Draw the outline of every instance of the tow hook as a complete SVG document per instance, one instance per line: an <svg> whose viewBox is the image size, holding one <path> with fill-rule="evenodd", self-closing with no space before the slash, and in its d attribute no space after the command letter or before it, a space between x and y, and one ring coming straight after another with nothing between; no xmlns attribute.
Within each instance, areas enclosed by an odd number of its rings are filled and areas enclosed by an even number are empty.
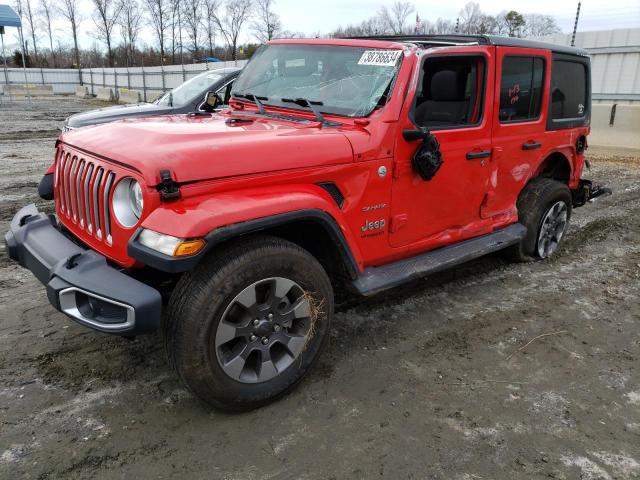
<svg viewBox="0 0 640 480"><path fill-rule="evenodd" d="M612 194L612 189L598 185L594 185L590 180L580 180L580 184L577 190L572 191L573 201L573 207L579 207L584 205L588 202L592 202L602 196L608 196Z"/></svg>

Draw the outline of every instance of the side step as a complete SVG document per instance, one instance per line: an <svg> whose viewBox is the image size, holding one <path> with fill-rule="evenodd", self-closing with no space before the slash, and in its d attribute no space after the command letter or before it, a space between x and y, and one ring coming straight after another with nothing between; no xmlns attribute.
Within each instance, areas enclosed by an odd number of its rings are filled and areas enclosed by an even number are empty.
<svg viewBox="0 0 640 480"><path fill-rule="evenodd" d="M485 235L460 242L450 246L444 247L413 257L382 266L366 268L353 283L354 286L359 293L365 296L373 295L383 290L397 286L407 282L454 266L502 249L517 243L526 235L527 229L522 225L518 223Z"/></svg>

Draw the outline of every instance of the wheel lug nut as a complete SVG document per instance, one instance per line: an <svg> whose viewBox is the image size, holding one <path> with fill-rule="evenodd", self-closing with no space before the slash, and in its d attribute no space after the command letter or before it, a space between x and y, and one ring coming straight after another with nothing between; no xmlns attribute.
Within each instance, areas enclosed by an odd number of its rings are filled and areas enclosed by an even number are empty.
<svg viewBox="0 0 640 480"><path fill-rule="evenodd" d="M272 313L269 313L267 317L269 321L270 320L273 320L274 316Z"/></svg>
<svg viewBox="0 0 640 480"><path fill-rule="evenodd" d="M263 337L262 340L262 344L266 345L267 343L268 345L269 339L267 337Z"/></svg>
<svg viewBox="0 0 640 480"><path fill-rule="evenodd" d="M257 336L252 334L250 337L250 341L253 342L257 339Z"/></svg>
<svg viewBox="0 0 640 480"><path fill-rule="evenodd" d="M280 326L281 325L275 324L273 328L274 332L279 332L281 328Z"/></svg>
<svg viewBox="0 0 640 480"><path fill-rule="evenodd" d="M258 326L260 322L259 319L255 319L254 321L253 319L253 324L254 326Z"/></svg>

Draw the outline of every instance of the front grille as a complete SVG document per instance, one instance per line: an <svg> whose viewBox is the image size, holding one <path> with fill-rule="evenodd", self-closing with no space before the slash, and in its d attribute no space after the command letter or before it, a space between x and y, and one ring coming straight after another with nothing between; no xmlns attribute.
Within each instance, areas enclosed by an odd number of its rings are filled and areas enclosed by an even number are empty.
<svg viewBox="0 0 640 480"><path fill-rule="evenodd" d="M116 172L98 163L91 159L87 159L76 153L59 147L55 174L56 180L55 195L58 200L58 215L62 217L63 223L72 222L76 227L108 245L112 244L111 226L112 222L110 207L111 192L116 182Z"/></svg>

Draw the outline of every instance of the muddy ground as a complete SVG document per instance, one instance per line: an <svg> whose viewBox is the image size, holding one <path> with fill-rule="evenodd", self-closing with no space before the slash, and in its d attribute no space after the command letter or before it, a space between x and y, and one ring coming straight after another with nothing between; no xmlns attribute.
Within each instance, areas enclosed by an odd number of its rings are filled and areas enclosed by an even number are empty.
<svg viewBox="0 0 640 480"><path fill-rule="evenodd" d="M588 479L640 479L640 159L590 155L593 163L591 177L613 187L615 194L576 211L562 251L553 260L516 266L495 255L365 302L342 305L335 317L331 343L318 366L294 392L277 403L249 414L229 415L204 407L187 393L164 362L159 335L128 340L95 333L75 324L47 304L44 287L0 252L0 478L186 478L237 479L501 479L524 478ZM66 115L95 106L83 100L57 99L0 107L0 234L5 232L12 214L23 204L38 200L35 187L51 158L57 129Z"/></svg>

